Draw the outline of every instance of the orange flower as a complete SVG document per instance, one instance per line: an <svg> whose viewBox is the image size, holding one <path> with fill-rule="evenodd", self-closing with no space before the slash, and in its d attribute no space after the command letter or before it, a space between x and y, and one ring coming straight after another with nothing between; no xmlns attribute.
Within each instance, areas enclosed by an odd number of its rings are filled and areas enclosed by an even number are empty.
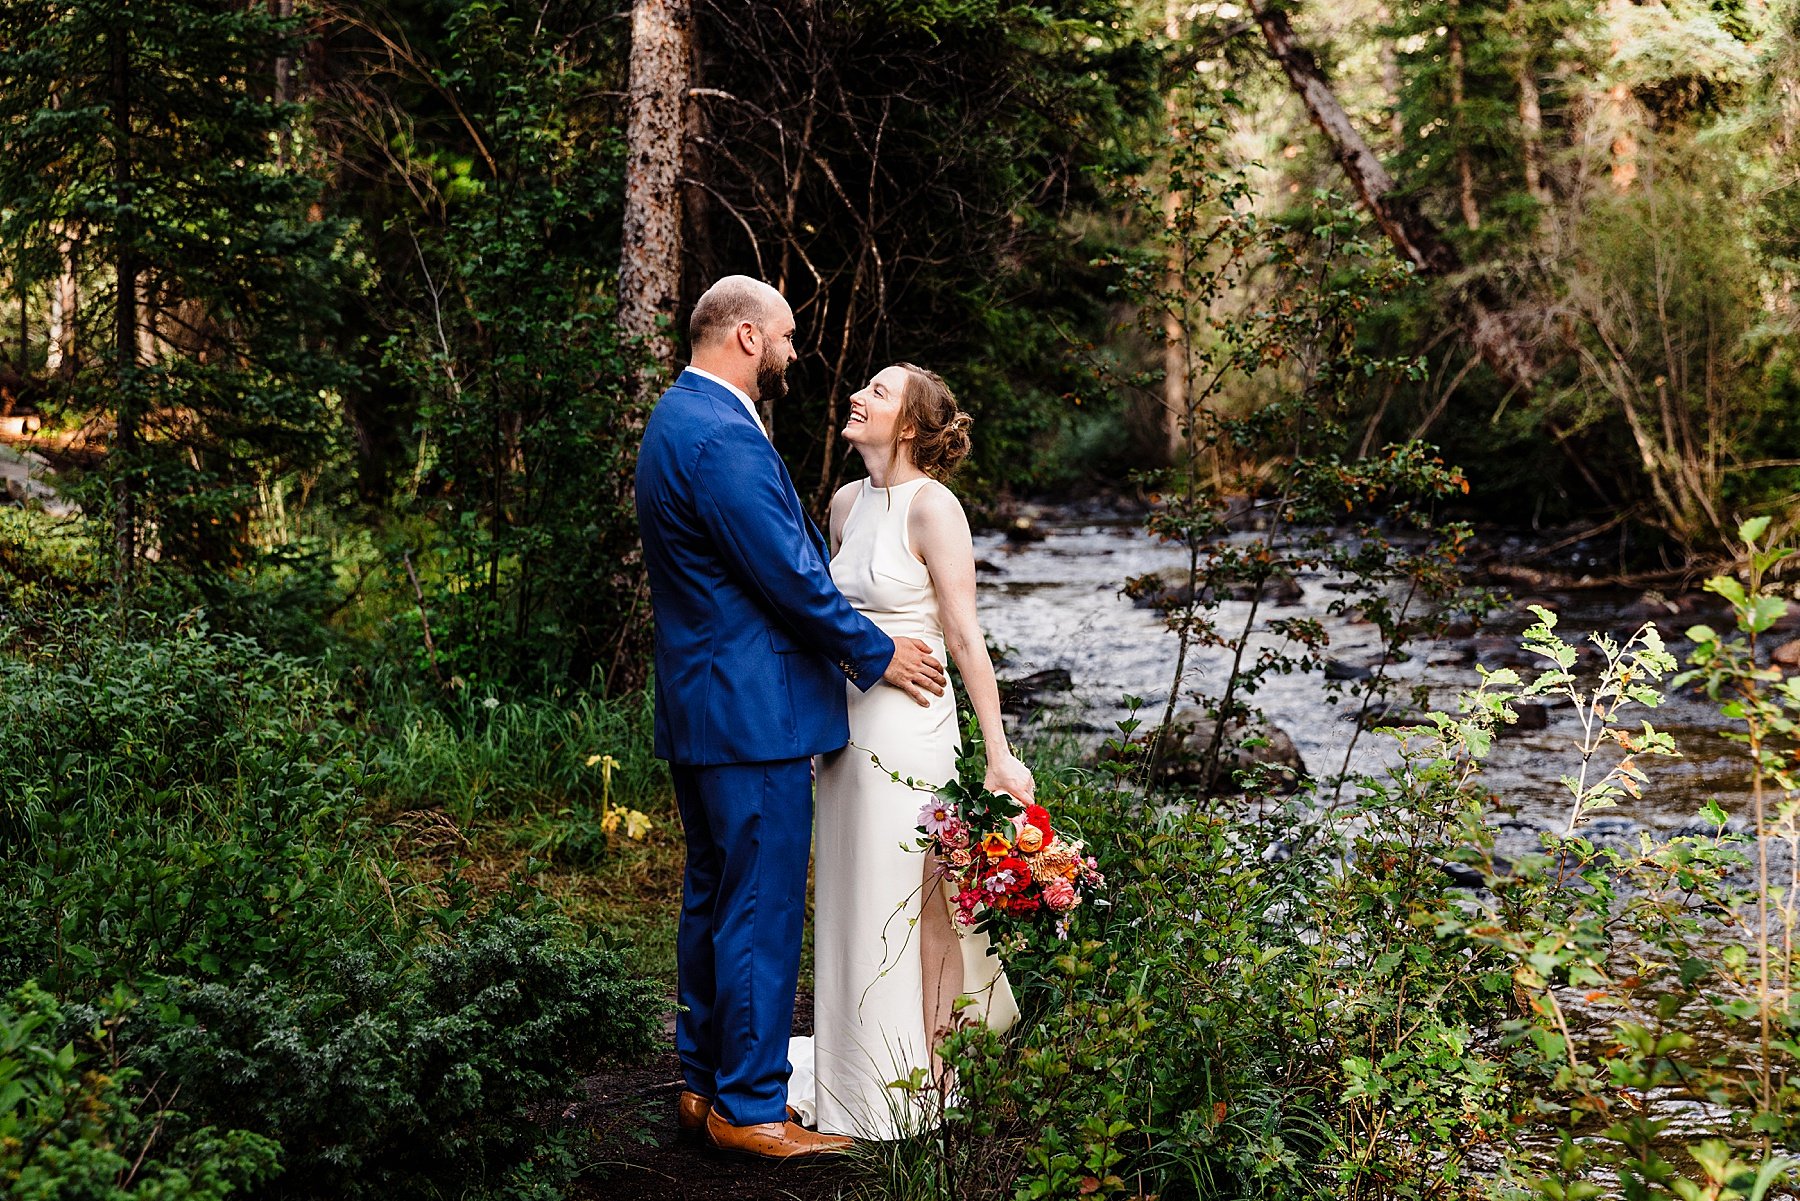
<svg viewBox="0 0 1800 1201"><path fill-rule="evenodd" d="M1017 840L1018 850L1030 854L1038 851L1044 846L1044 836L1041 830L1033 825L1026 825L1018 833Z"/></svg>
<svg viewBox="0 0 1800 1201"><path fill-rule="evenodd" d="M1004 835L998 832L991 832L983 836L980 845L980 849L985 856L991 860L997 860L1005 857L1012 851L1012 845Z"/></svg>

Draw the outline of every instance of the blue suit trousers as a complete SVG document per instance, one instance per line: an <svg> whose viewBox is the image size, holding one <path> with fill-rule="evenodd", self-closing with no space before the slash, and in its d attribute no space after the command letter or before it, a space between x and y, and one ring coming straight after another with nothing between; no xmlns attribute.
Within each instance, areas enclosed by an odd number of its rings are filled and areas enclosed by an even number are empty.
<svg viewBox="0 0 1800 1201"><path fill-rule="evenodd" d="M678 941L680 1015L677 1019L677 1048L688 1089L712 1099L722 1119L736 1126L784 1121L790 1065L787 1055L800 959L813 810L810 758L705 766L671 764L675 794L686 838L687 855Z"/></svg>

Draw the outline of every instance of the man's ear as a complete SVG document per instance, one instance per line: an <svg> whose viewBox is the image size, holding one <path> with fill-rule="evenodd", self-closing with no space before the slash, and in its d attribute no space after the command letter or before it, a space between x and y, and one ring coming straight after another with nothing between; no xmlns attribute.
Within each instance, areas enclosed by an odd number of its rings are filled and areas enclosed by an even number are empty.
<svg viewBox="0 0 1800 1201"><path fill-rule="evenodd" d="M749 322L740 322L735 333L737 345L745 353L754 357L758 352L755 340L757 333L756 327Z"/></svg>

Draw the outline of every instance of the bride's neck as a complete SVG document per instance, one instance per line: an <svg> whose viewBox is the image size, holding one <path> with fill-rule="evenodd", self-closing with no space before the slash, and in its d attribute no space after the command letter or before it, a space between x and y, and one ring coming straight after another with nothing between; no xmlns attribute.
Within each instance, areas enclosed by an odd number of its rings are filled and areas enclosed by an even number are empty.
<svg viewBox="0 0 1800 1201"><path fill-rule="evenodd" d="M922 477L924 473L914 465L909 454L902 452L897 454L888 447L858 447L872 486L879 488L886 488L900 485Z"/></svg>

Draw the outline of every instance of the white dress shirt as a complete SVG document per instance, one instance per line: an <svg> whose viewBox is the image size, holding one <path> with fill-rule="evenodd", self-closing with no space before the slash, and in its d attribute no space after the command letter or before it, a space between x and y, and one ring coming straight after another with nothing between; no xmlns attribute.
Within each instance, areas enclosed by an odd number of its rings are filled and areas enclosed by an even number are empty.
<svg viewBox="0 0 1800 1201"><path fill-rule="evenodd" d="M725 388L738 398L757 425L758 429L767 437L767 431L753 401L742 389L710 372L689 364L686 369Z"/></svg>

